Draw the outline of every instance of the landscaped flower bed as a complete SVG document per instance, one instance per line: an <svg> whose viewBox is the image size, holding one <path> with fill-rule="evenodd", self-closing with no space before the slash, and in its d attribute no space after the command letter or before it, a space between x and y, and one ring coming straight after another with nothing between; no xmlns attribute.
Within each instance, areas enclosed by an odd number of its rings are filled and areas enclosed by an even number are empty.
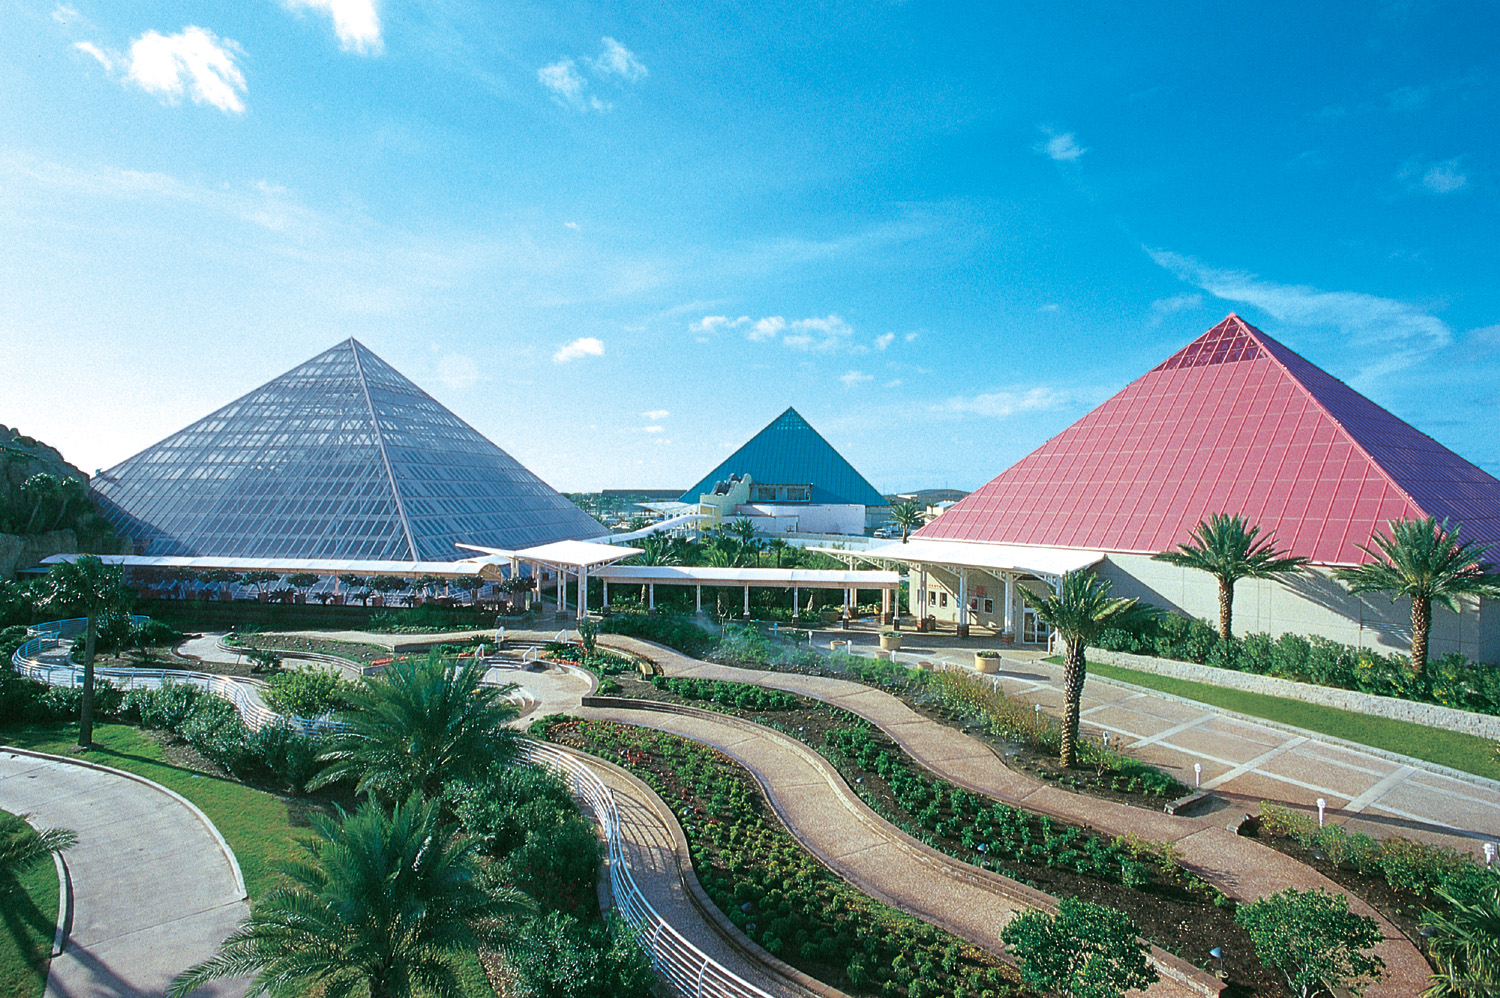
<svg viewBox="0 0 1500 998"><path fill-rule="evenodd" d="M1014 971L992 956L946 932L868 898L823 867L791 837L762 798L752 777L721 753L674 735L606 722L553 717L539 720L532 733L593 753L620 764L648 783L676 812L689 843L696 872L712 901L737 925L769 951L816 978L852 993L911 998L975 995L1026 995Z"/></svg>
<svg viewBox="0 0 1500 998"><path fill-rule="evenodd" d="M224 637L225 644L236 648L273 650L294 656L299 652L323 654L349 659L368 665L379 659L392 657L390 649L376 645L294 635L277 634L232 633Z"/></svg>
<svg viewBox="0 0 1500 998"><path fill-rule="evenodd" d="M611 675L636 671L638 667L635 660L622 654L599 650L589 653L579 646L550 641L544 648L544 657L551 660L566 662L577 665L600 676Z"/></svg>
<svg viewBox="0 0 1500 998"><path fill-rule="evenodd" d="M798 738L828 758L867 804L898 828L944 853L1060 897L1078 897L1128 913L1148 940L1201 966L1209 964L1208 950L1223 946L1230 980L1257 995L1284 995L1280 982L1262 968L1243 929L1233 921L1233 905L1210 885L1179 867L1170 845L1112 838L1016 808L954 786L917 765L893 742L856 715L804 697L773 690L776 706L754 709L749 693L743 702L736 702L740 694L761 689L745 683L655 678L651 683L622 677L622 696L700 705L771 727ZM673 684L705 693L714 699L693 700L673 691Z"/></svg>
<svg viewBox="0 0 1500 998"><path fill-rule="evenodd" d="M672 678L657 676L651 682L657 689L666 691L689 700L706 702L705 706L733 707L752 712L795 710L807 703L803 698L784 692L751 685L690 678Z"/></svg>

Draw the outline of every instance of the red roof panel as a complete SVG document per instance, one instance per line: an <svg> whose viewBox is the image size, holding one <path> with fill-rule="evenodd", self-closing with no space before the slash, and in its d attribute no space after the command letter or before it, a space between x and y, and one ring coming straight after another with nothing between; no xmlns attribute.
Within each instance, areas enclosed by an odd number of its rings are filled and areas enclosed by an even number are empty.
<svg viewBox="0 0 1500 998"><path fill-rule="evenodd" d="M1186 539L1196 522L1214 512L1243 513L1290 550L1324 565L1367 561L1360 549L1390 519L1431 515L1463 524L1463 539L1500 544L1500 482L1372 402L1243 320L1231 315L918 532L919 537L1144 552L1167 550Z"/></svg>

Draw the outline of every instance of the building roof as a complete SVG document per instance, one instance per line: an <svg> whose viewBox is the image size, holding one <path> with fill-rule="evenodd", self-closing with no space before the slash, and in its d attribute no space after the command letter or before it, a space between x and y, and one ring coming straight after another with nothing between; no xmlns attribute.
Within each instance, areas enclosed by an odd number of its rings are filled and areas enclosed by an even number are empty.
<svg viewBox="0 0 1500 998"><path fill-rule="evenodd" d="M648 566L612 565L590 573L594 577L624 584L654 583L688 585L746 585L766 587L776 586L818 588L837 588L894 589L900 586L900 574L890 571L852 570L814 570L810 569L688 566Z"/></svg>
<svg viewBox="0 0 1500 998"><path fill-rule="evenodd" d="M913 537L905 543L895 542L853 552L827 548L811 549L837 557L853 555L857 560L978 569L989 572L1012 572L1052 578L1091 567L1104 559L1104 552L1071 548L1057 548L934 540Z"/></svg>
<svg viewBox="0 0 1500 998"><path fill-rule="evenodd" d="M681 501L696 504L702 494L712 492L716 484L733 476L749 475L753 482L767 484L810 485L812 504L853 504L869 506L886 506L885 498L793 408L788 408L693 487L682 494Z"/></svg>
<svg viewBox="0 0 1500 998"><path fill-rule="evenodd" d="M456 541L510 548L605 535L605 528L355 340L350 338L96 477L91 485L106 516L147 555L433 561L454 560Z"/></svg>
<svg viewBox="0 0 1500 998"><path fill-rule="evenodd" d="M1463 524L1463 539L1500 543L1500 482L1233 314L923 528L915 538L1067 547L1116 552L1159 553L1187 540L1194 525L1212 513L1241 514L1291 552L1321 564L1352 564L1369 560L1361 550L1391 520L1431 516Z"/></svg>

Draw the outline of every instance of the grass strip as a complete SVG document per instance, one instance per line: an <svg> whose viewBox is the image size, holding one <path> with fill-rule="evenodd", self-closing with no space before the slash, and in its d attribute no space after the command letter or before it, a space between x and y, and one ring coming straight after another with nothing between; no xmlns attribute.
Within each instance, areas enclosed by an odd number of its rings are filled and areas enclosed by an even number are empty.
<svg viewBox="0 0 1500 998"><path fill-rule="evenodd" d="M1500 756L1497 743L1477 736L1277 696L1234 689L1116 666L1089 662L1089 673L1108 679L1114 679L1225 709L1427 761L1479 776L1500 780ZM1060 664L1060 659L1050 657L1046 661Z"/></svg>
<svg viewBox="0 0 1500 998"><path fill-rule="evenodd" d="M4 898L3 912L0 916L0 994L12 998L40 998L44 991L58 905L58 881L54 863L49 857L17 877L18 893Z"/></svg>
<svg viewBox="0 0 1500 998"><path fill-rule="evenodd" d="M294 806L286 799L225 779L168 763L161 744L137 727L103 723L94 729L95 748L79 758L142 776L180 794L201 809L233 849L252 901L266 893L276 882L275 864L306 858L299 844L311 837L303 809ZM77 726L69 724L15 726L0 729L0 744L70 757L76 755ZM477 954L465 954L457 967L463 993L471 998L494 998ZM45 870L53 880L51 909L55 917L56 904L55 874L50 863ZM0 979L0 995L8 993Z"/></svg>

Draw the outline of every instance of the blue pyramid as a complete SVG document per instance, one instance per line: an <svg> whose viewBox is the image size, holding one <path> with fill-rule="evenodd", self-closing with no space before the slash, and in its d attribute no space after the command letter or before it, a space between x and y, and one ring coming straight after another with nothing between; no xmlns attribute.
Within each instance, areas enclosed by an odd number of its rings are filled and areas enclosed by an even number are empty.
<svg viewBox="0 0 1500 998"><path fill-rule="evenodd" d="M735 476L749 475L753 482L764 484L810 485L812 504L852 504L883 507L888 501L793 408L789 408L680 497L682 502L696 503L701 495L713 491L716 484Z"/></svg>

